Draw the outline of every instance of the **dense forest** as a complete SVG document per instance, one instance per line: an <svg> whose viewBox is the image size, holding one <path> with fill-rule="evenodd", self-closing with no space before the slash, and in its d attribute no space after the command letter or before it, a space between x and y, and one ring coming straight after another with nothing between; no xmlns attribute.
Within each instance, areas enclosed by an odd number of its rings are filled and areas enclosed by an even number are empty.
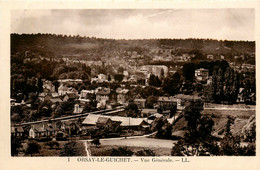
<svg viewBox="0 0 260 170"><path fill-rule="evenodd" d="M220 54L225 56L230 57L237 55L250 55L254 54L255 50L255 42L251 41L231 41L225 40L203 39L152 39L126 40L122 39L118 40L112 39L104 39L93 37L70 36L65 35L45 34L11 34L11 50L12 54L18 52L25 51L29 50L33 52L38 53L44 56L58 57L59 56L66 56L89 57L87 58L95 57L115 55L123 51L135 51L139 54L146 55L152 49L158 48L163 49L169 49L173 50L173 54L176 55L187 52L198 51L204 55L211 54Z"/></svg>

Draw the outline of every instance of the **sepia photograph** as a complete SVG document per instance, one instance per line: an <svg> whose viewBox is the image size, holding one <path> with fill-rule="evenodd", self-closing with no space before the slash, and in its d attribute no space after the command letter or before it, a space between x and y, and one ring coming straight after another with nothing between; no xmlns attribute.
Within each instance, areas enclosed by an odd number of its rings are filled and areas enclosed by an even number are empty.
<svg viewBox="0 0 260 170"><path fill-rule="evenodd" d="M115 157L140 157L207 156L256 156L256 67L255 8L199 8L139 9L97 9L10 9L10 144L12 157L98 157L102 156ZM157 159L162 162L167 160Z"/></svg>

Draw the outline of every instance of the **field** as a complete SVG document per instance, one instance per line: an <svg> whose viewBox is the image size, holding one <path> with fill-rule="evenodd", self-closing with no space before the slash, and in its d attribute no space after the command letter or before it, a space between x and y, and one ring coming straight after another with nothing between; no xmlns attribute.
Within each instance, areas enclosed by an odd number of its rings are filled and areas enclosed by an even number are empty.
<svg viewBox="0 0 260 170"><path fill-rule="evenodd" d="M246 125L248 121L251 116L256 114L256 111L252 109L252 110L241 109L237 109L233 107L234 108L233 110L227 109L228 110L214 109L207 109L203 111L203 114L206 114L213 115L213 119L214 123L213 130L214 130L213 135L219 136L223 136L223 134L228 118L226 117L230 116L234 118L234 123L235 124L231 125L231 131L233 135L241 135L242 131L242 128ZM233 106L229 107L232 108L232 107Z"/></svg>
<svg viewBox="0 0 260 170"><path fill-rule="evenodd" d="M135 152L145 149L150 149L154 152L156 156L169 156L171 153L171 149L173 146L177 141L175 140L170 140L158 139L143 137L136 137L134 138L118 139L100 140L101 144L99 148L96 148L96 147L92 145L88 145L89 150L90 148L91 156L108 156L110 155L113 148L124 147L128 147L126 148L132 151Z"/></svg>
<svg viewBox="0 0 260 170"><path fill-rule="evenodd" d="M230 108L237 109L255 109L256 107L255 105L251 105L239 104L227 105L221 104L209 103L205 103L205 107L208 108L228 108L232 109Z"/></svg>
<svg viewBox="0 0 260 170"><path fill-rule="evenodd" d="M114 147L115 149L121 146L116 145L110 146L112 145L102 145L98 148L97 148L94 146L90 146L91 154L91 156L109 156L111 153L111 151ZM170 156L171 154L171 148L165 148L145 147L141 147L127 146L127 149L131 150L132 152L136 152L145 149L150 149L154 152L156 156Z"/></svg>
<svg viewBox="0 0 260 170"><path fill-rule="evenodd" d="M61 148L63 148L63 146L68 142L66 141L58 141L59 145L59 147L56 146L51 149L50 147L45 144L48 142L37 142L40 146L40 148L39 153L34 153L33 156L59 156L60 154ZM25 150L26 146L27 148L26 143L21 144L23 145L23 149ZM24 152L22 155L18 155L20 156L24 156Z"/></svg>
<svg viewBox="0 0 260 170"><path fill-rule="evenodd" d="M67 44L63 47L68 48L83 49L95 49L99 47L99 45L94 43L81 43L79 44L75 43L73 44Z"/></svg>
<svg viewBox="0 0 260 170"><path fill-rule="evenodd" d="M216 109L218 110L214 109L206 109L202 112L205 114L210 114L211 116L211 114L217 117L221 117L225 116L223 117L231 116L243 119L247 119L251 116L255 114L256 111L254 110L224 110Z"/></svg>
<svg viewBox="0 0 260 170"><path fill-rule="evenodd" d="M227 122L228 118L228 116L232 117L235 123L231 125L231 131L234 136L241 135L242 135L242 131L243 127L247 125L248 122L250 117L256 114L255 107L256 106L242 105L228 105L212 104L208 104L206 108L202 111L202 115L207 115L212 116L214 122L213 131L213 135L219 137L223 137ZM183 137L185 132L185 129L187 125L187 123L184 118L180 118L174 125L173 128L173 132L172 134L177 137Z"/></svg>

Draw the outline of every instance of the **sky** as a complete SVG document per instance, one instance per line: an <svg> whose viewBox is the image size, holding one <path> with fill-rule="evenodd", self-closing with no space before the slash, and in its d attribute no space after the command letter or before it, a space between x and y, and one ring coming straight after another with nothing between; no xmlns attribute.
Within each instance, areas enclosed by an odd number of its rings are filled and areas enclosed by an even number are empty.
<svg viewBox="0 0 260 170"><path fill-rule="evenodd" d="M244 40L255 41L255 14L254 9L242 8L227 8L223 9L95 9L73 10L69 9L65 10L13 10L11 14L11 33L48 33L85 36L90 37L122 39L139 39L162 38L179 38L183 39L188 38L209 38L227 40Z"/></svg>

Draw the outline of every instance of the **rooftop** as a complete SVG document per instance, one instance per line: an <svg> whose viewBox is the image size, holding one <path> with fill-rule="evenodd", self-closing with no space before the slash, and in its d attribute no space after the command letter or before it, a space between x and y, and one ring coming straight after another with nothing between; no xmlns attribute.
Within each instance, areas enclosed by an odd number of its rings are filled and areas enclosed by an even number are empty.
<svg viewBox="0 0 260 170"><path fill-rule="evenodd" d="M98 88L97 93L96 91L96 95L109 95L110 93L110 89L108 88Z"/></svg>
<svg viewBox="0 0 260 170"><path fill-rule="evenodd" d="M168 96L170 97L164 96L160 96L158 99L159 103L161 101L173 102L177 102L177 98L173 96Z"/></svg>
<svg viewBox="0 0 260 170"><path fill-rule="evenodd" d="M95 114L89 114L86 118L82 123L82 124L95 125L96 125L96 123L100 116L101 117L105 118L109 118L113 121L122 122L121 125L122 126L139 126L143 121L147 123L147 118L146 120L146 118L135 118L129 117L113 116L107 116ZM150 122L148 122L148 123L152 123Z"/></svg>
<svg viewBox="0 0 260 170"><path fill-rule="evenodd" d="M117 88L116 90L116 94L117 93L125 94L129 92L129 90L127 89Z"/></svg>
<svg viewBox="0 0 260 170"><path fill-rule="evenodd" d="M52 103L61 102L63 101L59 98L52 98L54 99L49 99Z"/></svg>
<svg viewBox="0 0 260 170"><path fill-rule="evenodd" d="M105 117L100 117L98 118L96 123L101 124L105 124L110 120L112 119Z"/></svg>
<svg viewBox="0 0 260 170"><path fill-rule="evenodd" d="M134 101L139 102L145 102L147 100L145 99L134 99Z"/></svg>
<svg viewBox="0 0 260 170"><path fill-rule="evenodd" d="M17 127L11 127L11 132L24 132L24 131L23 127L19 126L15 126Z"/></svg>
<svg viewBox="0 0 260 170"><path fill-rule="evenodd" d="M175 96L177 99L190 100L202 100L200 99L202 98L197 95L190 95L178 94Z"/></svg>
<svg viewBox="0 0 260 170"><path fill-rule="evenodd" d="M77 98L79 96L77 94L73 93L67 93L66 96L68 96L70 98Z"/></svg>

